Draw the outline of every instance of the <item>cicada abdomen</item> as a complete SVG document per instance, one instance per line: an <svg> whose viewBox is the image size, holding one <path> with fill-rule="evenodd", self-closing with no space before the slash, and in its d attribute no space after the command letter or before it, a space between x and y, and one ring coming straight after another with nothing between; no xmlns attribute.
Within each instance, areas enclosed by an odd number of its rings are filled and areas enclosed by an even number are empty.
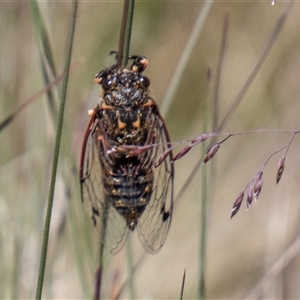
<svg viewBox="0 0 300 300"><path fill-rule="evenodd" d="M174 173L172 161L172 151L168 152L162 163L155 165L159 157L170 148L170 140L163 120L159 113L155 101L151 98L149 88L150 80L142 74L149 62L145 56L133 56L133 63L130 68L119 69L114 65L99 72L95 77L95 82L102 86L102 93L100 102L93 111L85 136L82 149L80 175L83 201L95 225L100 232L104 243L113 254L119 251L125 242L129 230L132 231L137 228L138 235L145 249L151 253L157 252L163 245L171 222L173 202L173 179Z"/></svg>

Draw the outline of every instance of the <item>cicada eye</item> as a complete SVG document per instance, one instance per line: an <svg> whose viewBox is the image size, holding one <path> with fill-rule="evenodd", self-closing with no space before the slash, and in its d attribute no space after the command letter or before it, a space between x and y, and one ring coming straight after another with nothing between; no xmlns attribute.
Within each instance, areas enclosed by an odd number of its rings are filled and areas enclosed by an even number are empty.
<svg viewBox="0 0 300 300"><path fill-rule="evenodd" d="M143 76L140 78L140 82L144 87L148 88L146 87L149 87L150 83L150 81L147 77Z"/></svg>
<svg viewBox="0 0 300 300"><path fill-rule="evenodd" d="M112 80L110 79L104 79L102 83L102 88L105 90L109 90L112 86Z"/></svg>

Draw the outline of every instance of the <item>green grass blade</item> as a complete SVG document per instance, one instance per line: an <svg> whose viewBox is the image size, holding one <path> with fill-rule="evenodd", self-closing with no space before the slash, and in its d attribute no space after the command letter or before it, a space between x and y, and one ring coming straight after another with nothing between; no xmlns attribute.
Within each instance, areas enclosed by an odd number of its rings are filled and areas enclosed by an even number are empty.
<svg viewBox="0 0 300 300"><path fill-rule="evenodd" d="M235 98L232 103L231 106L226 115L223 119L221 123L218 127L219 131L223 130L235 112L257 75L270 53L288 17L291 12L294 5L294 1L290 1L285 10L279 18L271 33L267 42L256 62L248 77Z"/></svg>
<svg viewBox="0 0 300 300"><path fill-rule="evenodd" d="M208 16L213 3L213 1L206 0L204 4L197 19L192 33L191 34L181 57L175 71L164 98L161 104L160 109L162 116L166 115L171 105L172 100L177 91L179 87L179 84L183 75L184 75L184 71L190 59L193 50L198 40L204 26L206 20Z"/></svg>
<svg viewBox="0 0 300 300"><path fill-rule="evenodd" d="M56 75L56 70L53 57L52 54L49 36L48 35L45 24L44 25L43 19L40 12L38 4L36 0L30 1L31 5L31 9L33 13L33 19L38 35L41 40L42 47L44 51L44 54L47 59L49 66L53 73L53 75Z"/></svg>
<svg viewBox="0 0 300 300"><path fill-rule="evenodd" d="M126 250L127 252L127 257L128 275L128 282L130 297L132 300L136 299L135 295L135 291L134 274L134 269L132 244L131 240L131 235L128 235L127 246Z"/></svg>
<svg viewBox="0 0 300 300"><path fill-rule="evenodd" d="M201 222L200 220L200 231L199 256L199 293L198 297L202 300L206 298L205 277L206 279L206 254L207 232L207 209L208 191L209 181L207 169L207 165L199 165L200 171L200 215ZM208 75L207 88L207 92L204 110L203 113L203 121L202 132L208 132L209 124L210 106L211 101L210 94L211 80L210 69ZM205 150L208 144L204 142L201 148L201 153L205 153Z"/></svg>
<svg viewBox="0 0 300 300"><path fill-rule="evenodd" d="M75 26L77 7L77 1L75 0L73 2L71 17L71 22L70 31L67 42L67 47L63 83L61 95L61 99L57 129L53 161L51 179L50 186L47 209L45 221L44 232L41 253L39 273L37 284L36 295L36 299L41 299L42 292L43 288L43 283L45 271L48 244L50 228L51 218L54 195L56 176L61 138L63 121L64 111L65 106L68 83L70 62L71 62L71 56L74 36Z"/></svg>
<svg viewBox="0 0 300 300"><path fill-rule="evenodd" d="M134 0L124 0L123 11L121 26L119 41L118 54L117 65L120 69L120 67L125 68L127 64L129 53L131 35L134 7Z"/></svg>
<svg viewBox="0 0 300 300"><path fill-rule="evenodd" d="M48 65L53 77L56 77L57 75L51 47L50 39L39 8L37 1L31 1L31 8L33 17L33 21L37 32L38 39L40 40L39 47L40 56L42 67L42 72L46 86L50 83L50 78L47 69L46 65ZM54 101L55 97L52 90L48 90L47 93L49 106L52 114L53 120L56 120L57 114L57 108Z"/></svg>
<svg viewBox="0 0 300 300"><path fill-rule="evenodd" d="M126 67L129 54L130 44L132 28L133 17L134 9L134 0L130 0L129 3L127 18L127 22L125 30L124 44L123 55L122 63L122 67Z"/></svg>

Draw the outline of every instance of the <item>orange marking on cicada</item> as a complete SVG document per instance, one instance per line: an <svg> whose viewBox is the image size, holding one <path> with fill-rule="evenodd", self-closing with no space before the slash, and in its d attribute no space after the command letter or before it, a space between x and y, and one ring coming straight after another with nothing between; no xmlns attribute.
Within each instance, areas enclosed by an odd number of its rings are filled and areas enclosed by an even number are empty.
<svg viewBox="0 0 300 300"><path fill-rule="evenodd" d="M120 115L118 118L118 129L122 130L122 129L126 128L126 123L125 123L120 120Z"/></svg>
<svg viewBox="0 0 300 300"><path fill-rule="evenodd" d="M88 109L88 114L89 116L93 116L95 110L94 109L90 109L89 111Z"/></svg>
<svg viewBox="0 0 300 300"><path fill-rule="evenodd" d="M137 72L140 73L144 71L148 65L149 61L147 58L142 56L138 57L133 56L130 58L135 58L135 60L132 66L131 65L131 69L133 72Z"/></svg>
<svg viewBox="0 0 300 300"><path fill-rule="evenodd" d="M140 128L140 118L139 115L136 121L132 123L132 126L135 128Z"/></svg>
<svg viewBox="0 0 300 300"><path fill-rule="evenodd" d="M147 102L141 106L144 107L153 106L154 104L153 100L149 98Z"/></svg>
<svg viewBox="0 0 300 300"><path fill-rule="evenodd" d="M96 84L101 84L103 80L102 76L101 78L97 77L96 77L95 76L94 81ZM95 75L97 76L97 74Z"/></svg>
<svg viewBox="0 0 300 300"><path fill-rule="evenodd" d="M114 107L107 105L103 102L101 104L101 109L104 110L113 110L114 108Z"/></svg>

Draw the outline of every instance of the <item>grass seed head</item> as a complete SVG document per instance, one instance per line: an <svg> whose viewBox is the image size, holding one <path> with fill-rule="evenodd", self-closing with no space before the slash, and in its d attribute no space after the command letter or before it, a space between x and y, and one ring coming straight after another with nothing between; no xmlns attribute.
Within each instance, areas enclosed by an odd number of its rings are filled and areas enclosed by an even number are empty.
<svg viewBox="0 0 300 300"><path fill-rule="evenodd" d="M158 160L155 162L154 167L155 168L156 168L162 163L172 150L172 148L169 148L163 152L160 156ZM173 160L170 162L172 163L175 161Z"/></svg>
<svg viewBox="0 0 300 300"><path fill-rule="evenodd" d="M192 147L190 145L185 147L184 147L181 151L176 154L173 159L173 162L179 159L185 155L190 151Z"/></svg>
<svg viewBox="0 0 300 300"><path fill-rule="evenodd" d="M254 191L252 183L247 187L246 193L247 195L247 200L246 205L247 203L247 209L249 209L249 207L250 207L253 200L254 195Z"/></svg>
<svg viewBox="0 0 300 300"><path fill-rule="evenodd" d="M211 159L212 159L219 149L221 144L219 143L217 143L215 144L208 149L204 158L204 163L206 163Z"/></svg>
<svg viewBox="0 0 300 300"><path fill-rule="evenodd" d="M281 158L279 162L277 173L276 178L276 184L278 184L282 176L284 169L285 160L285 156L281 157Z"/></svg>
<svg viewBox="0 0 300 300"><path fill-rule="evenodd" d="M240 193L236 199L233 205L233 207L231 213L231 218L237 213L240 208L241 205L244 197L244 191L240 192Z"/></svg>
<svg viewBox="0 0 300 300"><path fill-rule="evenodd" d="M201 135L191 141L191 144L194 146L197 144L202 142L206 140L209 136L210 135L205 133Z"/></svg>
<svg viewBox="0 0 300 300"><path fill-rule="evenodd" d="M263 182L262 175L263 177L263 171L259 171L254 179L254 189L253 187L254 193L254 195L256 202L257 200L262 188Z"/></svg>

